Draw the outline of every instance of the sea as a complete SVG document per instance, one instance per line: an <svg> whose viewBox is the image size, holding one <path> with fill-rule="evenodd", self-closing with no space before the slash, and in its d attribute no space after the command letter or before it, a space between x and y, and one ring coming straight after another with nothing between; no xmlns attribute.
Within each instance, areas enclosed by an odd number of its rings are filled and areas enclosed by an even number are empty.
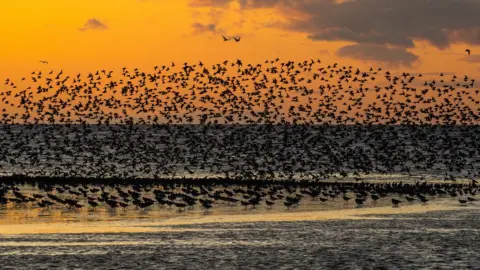
<svg viewBox="0 0 480 270"><path fill-rule="evenodd" d="M478 252L480 245L480 206L474 205L462 208L443 210L443 204L424 206L408 206L403 208L379 207L372 209L349 209L338 215L339 211L301 212L292 213L283 210L273 213L260 213L231 216L218 216L214 214L192 218L149 219L143 221L126 219L102 223L74 222L35 224L30 226L19 224L16 228L0 225L0 253L1 269L480 269L480 256Z"/></svg>
<svg viewBox="0 0 480 270"><path fill-rule="evenodd" d="M480 203L473 202L461 207L456 199L436 197L426 204L415 203L393 208L388 197L376 205L367 204L362 209L339 200L321 204L317 201L304 201L297 209L286 209L281 205L274 205L271 210L262 205L255 209L245 209L241 206L219 205L208 211L196 209L181 212L156 206L146 211L135 209L83 209L79 211L68 209L47 210L31 207L0 207L0 269L480 269ZM52 178L138 179L139 183L158 178L224 178L258 180L404 182L468 182L478 178L480 163L480 126L400 125L341 126L283 125L71 125L0 125L0 171L3 176L24 176Z"/></svg>

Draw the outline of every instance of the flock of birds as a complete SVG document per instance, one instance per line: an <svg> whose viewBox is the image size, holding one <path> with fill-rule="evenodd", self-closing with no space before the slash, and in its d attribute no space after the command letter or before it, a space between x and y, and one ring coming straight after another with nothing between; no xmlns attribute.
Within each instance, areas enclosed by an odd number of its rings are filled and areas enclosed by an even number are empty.
<svg viewBox="0 0 480 270"><path fill-rule="evenodd" d="M223 41L228 41L233 39L235 42L240 42L241 38L242 37L238 36L226 37L222 35Z"/></svg>
<svg viewBox="0 0 480 270"><path fill-rule="evenodd" d="M280 62L278 58L264 63L243 65L241 60L216 64L209 68L201 62L194 64L186 63L175 72L175 62L168 66L154 67L153 72L144 72L137 69L130 71L124 67L117 81L114 77L113 71L99 70L86 76L79 74L72 76L59 73L36 71L32 72L28 86L23 89L18 88L16 83L7 78L4 82L8 89L0 92L2 107L2 124L84 124L175 124L196 123L205 124L287 124L431 124L478 124L479 89L474 88L475 79L468 77L447 76L442 73L436 78L419 81L424 75L405 73L397 76L379 68L366 71L336 64L321 67L320 59L294 63L293 61ZM23 76L22 83L28 79Z"/></svg>
<svg viewBox="0 0 480 270"><path fill-rule="evenodd" d="M114 71L100 70L88 74L72 76L60 72L37 70L18 84L7 78L0 93L0 168L3 178L18 175L33 177L76 178L142 178L213 177L251 179L311 179L318 180L335 177L357 179L366 174L403 174L413 178L430 175L447 180L461 178L475 180L478 175L480 161L479 92L474 79L467 76L404 73L397 75L379 68L365 70L337 64L323 65L320 59L281 62L278 58L259 64L245 64L240 60L223 62L209 66L203 63L157 66L148 72L123 68L118 76Z"/></svg>
<svg viewBox="0 0 480 270"><path fill-rule="evenodd" d="M93 211L100 207L112 210L119 208L124 210L129 209L149 210L156 207L171 209L175 207L179 211L193 210L197 206L208 212L214 206L241 206L244 210L262 207L270 209L276 205L287 209L296 208L306 200L317 201L319 206L341 202L346 205L353 201L358 208L365 205L376 206L378 202L390 200L393 207L397 207L401 204L410 204L416 201L426 205L430 200L452 197L457 199L461 205L472 204L476 201L477 185L473 183L467 184L430 184L418 182L414 184L392 183L319 183L308 185L291 182L259 182L249 185L205 184L180 184L171 182L166 184L140 184L126 185L112 184L108 185L66 184L50 184L38 181L36 192L23 191L16 183L0 184L0 207L10 205L15 208L22 207L40 208L45 210L54 209L69 209L76 210L84 208L88 208Z"/></svg>
<svg viewBox="0 0 480 270"><path fill-rule="evenodd" d="M479 89L475 87L475 79L465 76L404 73L397 75L379 68L365 70L337 64L325 65L318 59L282 62L279 58L259 64L245 64L239 59L208 66L204 63L156 66L148 72L123 68L118 76L114 71L101 70L85 75L72 76L59 72L38 70L23 78L19 84L7 78L0 93L0 172L0 206L80 209L104 207L149 209L155 207L175 207L182 211L200 206L207 211L216 205L240 205L246 208L282 206L291 208L308 199L324 204L339 200L359 206L390 200L393 206L416 201L424 203L439 197L456 197L462 205L476 201L477 181L480 166ZM375 174L395 175L399 173L417 179L416 183L364 183L364 175ZM454 181L461 177L469 182L433 184L425 181L427 177ZM33 192L24 190L21 183L28 183L37 189ZM342 178L356 181L335 182ZM232 37L238 43L241 37Z"/></svg>

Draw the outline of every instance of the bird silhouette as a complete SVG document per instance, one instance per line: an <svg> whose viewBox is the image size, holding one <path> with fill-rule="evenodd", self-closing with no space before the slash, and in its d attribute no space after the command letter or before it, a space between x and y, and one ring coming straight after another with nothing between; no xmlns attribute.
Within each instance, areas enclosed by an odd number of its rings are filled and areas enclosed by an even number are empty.
<svg viewBox="0 0 480 270"><path fill-rule="evenodd" d="M113 211L120 207L127 211L151 211L157 205L163 209L174 207L182 211L189 211L199 204L204 210L217 209L218 205L238 206L254 211L264 205L268 208L282 204L289 209L302 208L305 198L321 207L341 201L355 201L358 206L386 204L393 198L405 198L408 203L426 202L440 196L474 198L479 170L479 92L473 77L443 72L429 75L384 70L373 67L363 69L337 63L328 64L314 58L301 61L283 61L278 58L252 63L233 58L211 65L199 61L181 64L159 64L148 70L124 67L118 70L95 70L89 73L75 74L55 70L30 72L18 87L14 79L5 79L0 92L0 168L2 182L13 181L0 201L23 206L35 199L35 207L87 211L83 205L92 209L103 208ZM412 183L364 183L363 178L373 174L375 179L398 173ZM16 189L24 181L34 183L54 183L31 196ZM445 180L444 184L423 183L431 176ZM350 203L340 203L345 207L351 207Z"/></svg>

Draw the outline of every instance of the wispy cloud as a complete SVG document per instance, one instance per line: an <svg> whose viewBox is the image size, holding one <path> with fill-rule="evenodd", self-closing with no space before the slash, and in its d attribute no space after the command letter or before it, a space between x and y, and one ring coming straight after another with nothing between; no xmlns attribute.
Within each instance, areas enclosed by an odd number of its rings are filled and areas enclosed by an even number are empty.
<svg viewBox="0 0 480 270"><path fill-rule="evenodd" d="M193 34L212 33L217 33L221 31L221 30L217 28L216 24L212 23L208 24L204 24L200 23L197 22L197 23L192 24L192 26L194 29L194 30Z"/></svg>
<svg viewBox="0 0 480 270"><path fill-rule="evenodd" d="M413 53L409 52L404 48L398 47L389 47L384 45L372 44L354 44L356 45L351 45L340 48L336 53L337 56L353 58L354 59L374 61L380 62L384 62L389 64L396 65L411 66L414 62L418 60L418 56L414 55Z"/></svg>
<svg viewBox="0 0 480 270"><path fill-rule="evenodd" d="M79 28L80 31L95 30L105 30L109 28L105 25L105 24L94 18L90 19L89 18L82 28Z"/></svg>
<svg viewBox="0 0 480 270"><path fill-rule="evenodd" d="M476 63L480 63L480 55L470 55L468 56L464 56L462 60L467 62Z"/></svg>

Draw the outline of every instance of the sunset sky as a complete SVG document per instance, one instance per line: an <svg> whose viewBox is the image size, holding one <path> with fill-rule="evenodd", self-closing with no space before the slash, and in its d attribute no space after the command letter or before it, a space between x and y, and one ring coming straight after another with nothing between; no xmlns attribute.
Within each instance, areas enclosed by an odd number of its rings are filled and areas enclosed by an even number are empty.
<svg viewBox="0 0 480 270"><path fill-rule="evenodd" d="M480 0L347 0L343 1L323 0L77 0L16 0L0 2L0 34L2 38L0 45L0 78L25 76L34 70L45 69L63 70L68 73L86 72L104 68L118 70L124 66L146 70L156 65L169 64L172 60L177 63L202 61L208 63L216 63L223 60L240 58L247 62L258 63L278 57L282 60L322 59L326 63L338 63L360 67L386 67L400 71L439 72L452 72L476 76L480 75ZM241 42L223 42L221 35L242 37ZM471 56L467 58L466 47L471 49ZM40 60L49 61L48 66L40 64Z"/></svg>

